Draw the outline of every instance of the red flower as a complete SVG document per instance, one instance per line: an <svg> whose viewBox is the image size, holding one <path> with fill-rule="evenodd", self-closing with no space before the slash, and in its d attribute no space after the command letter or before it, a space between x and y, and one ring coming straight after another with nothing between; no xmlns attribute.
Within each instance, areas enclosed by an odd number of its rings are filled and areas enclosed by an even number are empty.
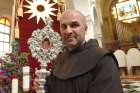
<svg viewBox="0 0 140 93"><path fill-rule="evenodd" d="M13 74L12 73L11 78L17 78L18 77L17 74Z"/></svg>

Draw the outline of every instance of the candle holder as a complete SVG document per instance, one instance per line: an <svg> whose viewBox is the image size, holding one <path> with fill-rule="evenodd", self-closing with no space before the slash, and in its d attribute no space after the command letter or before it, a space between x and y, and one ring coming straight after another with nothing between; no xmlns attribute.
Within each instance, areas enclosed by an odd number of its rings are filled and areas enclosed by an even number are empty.
<svg viewBox="0 0 140 93"><path fill-rule="evenodd" d="M38 81L37 82L39 83L39 87L36 91L38 92L36 93L46 93L44 87L46 82L45 78L50 75L50 71L47 71L46 69L47 65L45 64L41 64L41 69L37 70L36 69L36 73L39 77Z"/></svg>

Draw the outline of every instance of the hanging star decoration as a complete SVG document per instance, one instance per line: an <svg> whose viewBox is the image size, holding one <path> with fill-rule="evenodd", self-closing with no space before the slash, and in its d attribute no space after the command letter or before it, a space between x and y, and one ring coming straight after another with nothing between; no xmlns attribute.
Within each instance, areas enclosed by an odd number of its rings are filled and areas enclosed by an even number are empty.
<svg viewBox="0 0 140 93"><path fill-rule="evenodd" d="M27 19L30 19L36 16L37 20L37 25L41 19L45 22L45 19L49 17L50 15L55 16L57 16L52 12L58 9L52 8L56 3L50 3L49 4L50 0L33 0L32 2L28 0L25 1L30 5L25 5L23 6L27 8L30 10L23 12L26 13L31 13L31 16Z"/></svg>

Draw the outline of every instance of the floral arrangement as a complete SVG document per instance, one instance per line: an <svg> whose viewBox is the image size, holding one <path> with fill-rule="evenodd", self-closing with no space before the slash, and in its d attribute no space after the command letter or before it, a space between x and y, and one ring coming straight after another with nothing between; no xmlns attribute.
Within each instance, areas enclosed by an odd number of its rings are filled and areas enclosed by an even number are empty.
<svg viewBox="0 0 140 93"><path fill-rule="evenodd" d="M13 53L9 53L4 55L1 57L0 58L0 65L1 63L0 70L0 86L1 90L0 88L0 93L3 91L5 91L4 93L11 93L11 84L12 78L13 78L17 77L19 81L19 93L24 93L22 90L22 67L26 65L28 65L28 53L24 52L25 53L22 53L19 55Z"/></svg>
<svg viewBox="0 0 140 93"><path fill-rule="evenodd" d="M27 63L28 61L28 56L27 58L28 54L29 53L22 53L19 55L18 55L11 53L10 53L3 55L0 59L1 66L0 69L0 76L2 76L6 78L13 77L11 76L16 74L17 76L22 74L22 70L21 72L22 66L29 64Z"/></svg>

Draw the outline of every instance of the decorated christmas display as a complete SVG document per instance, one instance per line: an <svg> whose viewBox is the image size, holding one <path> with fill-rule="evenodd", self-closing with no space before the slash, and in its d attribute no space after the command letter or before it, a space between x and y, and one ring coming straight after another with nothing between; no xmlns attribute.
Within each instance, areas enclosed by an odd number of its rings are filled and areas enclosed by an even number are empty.
<svg viewBox="0 0 140 93"><path fill-rule="evenodd" d="M21 4L22 5L21 10L22 8L23 15L22 16L18 16L19 32L20 34L19 38L14 38L13 42L12 43L12 53L8 53L3 55L0 59L0 93L23 93L27 91L31 93L33 93L34 89L32 88L32 84L36 75L34 74L35 68L36 68L40 70L35 71L41 75L39 75L40 81L39 80L40 84L42 81L45 82L45 78L50 72L52 66L50 62L55 59L60 52L62 52L63 46L62 41L61 43L61 38L57 32L59 32L59 24L57 18L57 9L58 7L56 3L52 0L23 0ZM41 90L38 90L38 93L44 93L43 90L43 83L40 87ZM40 66L41 69L39 69L39 66ZM40 63L40 65L37 64ZM46 25L45 27L43 26Z"/></svg>

